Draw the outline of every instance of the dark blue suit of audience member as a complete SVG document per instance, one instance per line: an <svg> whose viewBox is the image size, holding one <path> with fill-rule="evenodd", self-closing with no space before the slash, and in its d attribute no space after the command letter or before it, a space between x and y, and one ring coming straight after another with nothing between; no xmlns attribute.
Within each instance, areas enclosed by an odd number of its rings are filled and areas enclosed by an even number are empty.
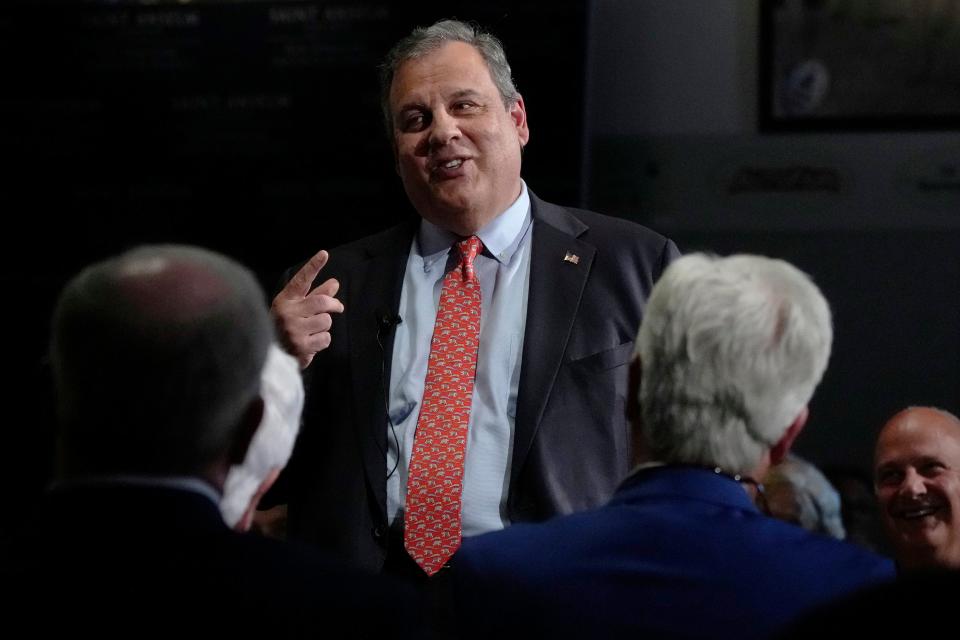
<svg viewBox="0 0 960 640"><path fill-rule="evenodd" d="M852 545L815 534L761 514L738 482L709 470L670 465L645 469L627 479L607 506L553 520L543 525L517 524L503 531L465 540L455 560L456 593L463 616L458 626L479 638L488 633L515 633L518 628L534 637L669 637L762 638L815 606L894 576L892 563Z"/></svg>
<svg viewBox="0 0 960 640"><path fill-rule="evenodd" d="M27 532L4 548L0 576L9 593L4 604L6 625L38 637L82 634L100 638L181 637L265 638L360 637L393 631L398 618L419 625L416 601L398 586L359 575L307 548L233 531L226 526L216 503L207 496L187 489L109 484L69 486L50 492Z"/></svg>

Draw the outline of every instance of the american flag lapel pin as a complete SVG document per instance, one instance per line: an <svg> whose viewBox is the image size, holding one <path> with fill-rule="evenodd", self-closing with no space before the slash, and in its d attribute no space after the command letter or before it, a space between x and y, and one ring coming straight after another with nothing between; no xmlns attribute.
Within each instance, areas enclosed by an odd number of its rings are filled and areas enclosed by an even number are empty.
<svg viewBox="0 0 960 640"><path fill-rule="evenodd" d="M565 255L563 261L571 263L575 265L578 264L580 259L578 255L567 251Z"/></svg>

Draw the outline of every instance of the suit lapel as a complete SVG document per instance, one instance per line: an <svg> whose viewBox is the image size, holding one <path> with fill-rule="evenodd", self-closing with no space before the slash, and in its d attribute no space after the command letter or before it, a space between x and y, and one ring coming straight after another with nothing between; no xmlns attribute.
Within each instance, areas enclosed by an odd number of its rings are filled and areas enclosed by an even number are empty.
<svg viewBox="0 0 960 640"><path fill-rule="evenodd" d="M585 225L562 208L539 200L531 192L532 214L534 219L528 303L518 396L513 458L511 464L511 487L516 486L516 481L525 463L562 361L584 289L596 251L594 246L577 238L588 229Z"/></svg>
<svg viewBox="0 0 960 640"><path fill-rule="evenodd" d="M383 241L367 248L368 259L357 266L350 276L346 308L348 319L349 348L356 433L363 461L368 488L374 497L381 517L385 520L386 506L386 411L384 389L390 380L391 358L395 331L391 328L381 331L380 317L385 313L396 314L398 310L404 273L410 245L416 225L404 224L380 237ZM378 333L383 345L382 350L378 342Z"/></svg>

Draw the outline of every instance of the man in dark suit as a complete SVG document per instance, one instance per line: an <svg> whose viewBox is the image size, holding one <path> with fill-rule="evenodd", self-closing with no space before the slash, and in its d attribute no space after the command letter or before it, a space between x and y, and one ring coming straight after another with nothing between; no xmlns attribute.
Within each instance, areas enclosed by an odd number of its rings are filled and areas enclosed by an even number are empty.
<svg viewBox="0 0 960 640"><path fill-rule="evenodd" d="M417 607L410 595L320 556L313 548L297 549L272 540L235 533L222 520L218 503L230 465L240 463L263 412L259 381L273 333L262 290L249 270L222 256L193 247L143 247L85 269L67 285L59 300L53 320L51 352L60 415L62 475L21 537L11 540L3 550L0 571L4 594L4 620L8 627L40 635L74 634L101 637L168 637L206 633L214 637L315 637L327 631L358 636L377 631L394 635L402 611L416 626Z"/></svg>
<svg viewBox="0 0 960 640"><path fill-rule="evenodd" d="M768 467L783 459L808 417L807 404L827 365L832 337L829 306L809 278L785 262L754 256L715 258L695 253L679 259L668 268L650 296L637 340L637 358L631 367L630 408L638 464L606 506L537 524L525 524L466 540L454 560L453 580L461 628L470 638L525 634L531 637L642 637L763 638L814 606L893 576L892 563L859 548L763 515L750 499Z"/></svg>
<svg viewBox="0 0 960 640"><path fill-rule="evenodd" d="M530 135L523 99L515 88L502 47L495 38L461 22L445 21L413 32L391 51L382 69L383 109L401 181L421 219L334 250L317 254L292 279L274 301L273 311L287 345L305 368L309 387L304 427L283 483L291 535L319 544L366 568L419 572L409 561L410 488L425 486L412 476L430 382L435 322L447 277L460 271L455 243L479 238L480 253L464 271L476 275L481 301L479 340L465 350L477 355L459 370L468 382L469 424L453 482L455 496L426 495L427 503L453 505L440 519L454 521L455 532L438 564L467 536L593 506L607 499L628 467L629 445L623 410L631 341L653 282L678 252L673 242L639 225L541 201L520 180L521 155ZM333 278L314 283L321 268ZM438 569L416 561L429 574ZM334 513L338 526L327 524Z"/></svg>

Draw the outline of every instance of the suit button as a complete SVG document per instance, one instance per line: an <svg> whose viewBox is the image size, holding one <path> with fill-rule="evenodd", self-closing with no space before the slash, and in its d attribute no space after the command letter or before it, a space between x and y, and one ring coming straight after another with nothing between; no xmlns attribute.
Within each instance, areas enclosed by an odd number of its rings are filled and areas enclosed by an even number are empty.
<svg viewBox="0 0 960 640"><path fill-rule="evenodd" d="M379 540L383 538L385 534L385 530L384 527L378 526L373 528L371 532L374 538L375 539Z"/></svg>

